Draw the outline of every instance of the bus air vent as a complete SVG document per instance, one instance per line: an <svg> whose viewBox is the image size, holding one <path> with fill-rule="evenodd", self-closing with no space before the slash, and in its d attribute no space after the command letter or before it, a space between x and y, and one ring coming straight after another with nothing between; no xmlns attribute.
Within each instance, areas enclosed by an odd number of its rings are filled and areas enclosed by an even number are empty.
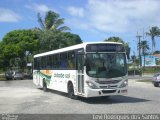
<svg viewBox="0 0 160 120"><path fill-rule="evenodd" d="M112 93L116 92L116 90L102 90L102 93Z"/></svg>

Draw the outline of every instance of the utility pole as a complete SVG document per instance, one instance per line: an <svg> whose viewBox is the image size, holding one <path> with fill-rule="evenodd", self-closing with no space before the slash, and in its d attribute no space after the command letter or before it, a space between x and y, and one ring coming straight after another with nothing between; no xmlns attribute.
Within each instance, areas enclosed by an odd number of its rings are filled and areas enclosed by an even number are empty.
<svg viewBox="0 0 160 120"><path fill-rule="evenodd" d="M141 63L141 51L140 47L141 37L143 36L139 35L138 36L138 32L137 32L137 36L136 36L138 40L138 44L139 56L139 65L141 69L142 64Z"/></svg>
<svg viewBox="0 0 160 120"><path fill-rule="evenodd" d="M134 78L135 76L135 52L133 51L134 56L133 59L134 71Z"/></svg>

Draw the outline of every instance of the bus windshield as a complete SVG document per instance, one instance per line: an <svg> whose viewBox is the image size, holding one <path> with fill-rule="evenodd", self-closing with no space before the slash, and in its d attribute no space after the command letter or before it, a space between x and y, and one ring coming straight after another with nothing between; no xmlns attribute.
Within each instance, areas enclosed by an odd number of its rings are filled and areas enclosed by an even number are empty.
<svg viewBox="0 0 160 120"><path fill-rule="evenodd" d="M126 57L124 53L88 53L86 56L86 71L88 76L96 78L111 78L120 77L126 75L127 71L126 62Z"/></svg>

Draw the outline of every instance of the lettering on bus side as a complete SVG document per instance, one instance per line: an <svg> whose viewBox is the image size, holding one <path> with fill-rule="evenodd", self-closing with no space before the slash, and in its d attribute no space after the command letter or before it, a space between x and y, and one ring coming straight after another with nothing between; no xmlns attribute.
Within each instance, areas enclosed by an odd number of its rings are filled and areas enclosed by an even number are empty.
<svg viewBox="0 0 160 120"><path fill-rule="evenodd" d="M54 73L54 78L70 78L70 73L68 74L58 73Z"/></svg>

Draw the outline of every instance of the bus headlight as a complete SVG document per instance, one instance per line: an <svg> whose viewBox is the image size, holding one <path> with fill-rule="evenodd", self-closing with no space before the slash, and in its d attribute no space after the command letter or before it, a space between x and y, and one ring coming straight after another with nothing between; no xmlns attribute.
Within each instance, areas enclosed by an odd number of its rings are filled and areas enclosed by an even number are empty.
<svg viewBox="0 0 160 120"><path fill-rule="evenodd" d="M98 87L93 83L89 81L86 81L87 85L91 88L94 89L98 89Z"/></svg>
<svg viewBox="0 0 160 120"><path fill-rule="evenodd" d="M125 80L120 86L120 88L125 87L128 85L128 80Z"/></svg>

